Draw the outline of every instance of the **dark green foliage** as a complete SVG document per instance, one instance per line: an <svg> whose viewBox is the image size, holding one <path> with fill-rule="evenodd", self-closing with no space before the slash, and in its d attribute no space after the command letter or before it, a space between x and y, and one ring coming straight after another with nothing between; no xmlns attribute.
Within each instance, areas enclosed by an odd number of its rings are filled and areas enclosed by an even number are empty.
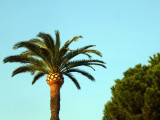
<svg viewBox="0 0 160 120"><path fill-rule="evenodd" d="M55 31L55 34L56 38L54 42L54 39L48 34L44 33L40 33L36 36L40 38L41 39L35 38L28 41L23 41L18 43L14 45L14 49L22 48L26 48L27 49L23 52L21 54L7 57L4 59L4 63L11 62L17 62L25 64L15 70L14 69L12 76L13 76L19 73L30 72L32 76L33 74L37 72L37 73L34 77L32 84L34 84L38 79L42 77L46 74L58 72L64 75L65 75L71 79L77 87L80 90L80 86L77 80L71 73L74 72L80 73L88 78L93 81L95 80L93 76L87 72L83 70L77 69L77 67L82 66L91 67L94 71L95 69L91 66L93 65L97 65L106 68L103 61L99 60L91 59L92 56L89 54L91 53L95 54L101 57L102 57L101 53L99 51L92 49L88 49L96 45L89 45L78 49L72 50L69 49L69 45L73 42L78 40L78 39L83 37L81 36L75 36L72 40L68 40L60 49L60 35L59 31ZM70 60L73 58L79 55L81 55L80 54L89 56L89 60L85 59L80 60L76 61Z"/></svg>
<svg viewBox="0 0 160 120"><path fill-rule="evenodd" d="M137 65L133 68L128 69L125 73L124 71L124 76L121 80L119 79L115 80L115 85L111 88L112 92L112 96L111 101L107 102L106 106L105 104L104 115L103 120L105 120L105 118L107 118L106 120L160 120L160 54L158 54L151 57L150 58L149 63L151 63L147 66L143 66L140 64Z"/></svg>

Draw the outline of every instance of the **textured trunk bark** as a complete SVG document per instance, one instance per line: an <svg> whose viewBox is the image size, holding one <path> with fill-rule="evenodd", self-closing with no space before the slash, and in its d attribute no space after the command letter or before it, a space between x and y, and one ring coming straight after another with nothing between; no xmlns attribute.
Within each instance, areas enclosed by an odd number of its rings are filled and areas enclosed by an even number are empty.
<svg viewBox="0 0 160 120"><path fill-rule="evenodd" d="M50 102L51 116L50 120L61 120L59 118L60 104L60 85L56 83L55 83L51 85L50 88L50 98L51 96Z"/></svg>

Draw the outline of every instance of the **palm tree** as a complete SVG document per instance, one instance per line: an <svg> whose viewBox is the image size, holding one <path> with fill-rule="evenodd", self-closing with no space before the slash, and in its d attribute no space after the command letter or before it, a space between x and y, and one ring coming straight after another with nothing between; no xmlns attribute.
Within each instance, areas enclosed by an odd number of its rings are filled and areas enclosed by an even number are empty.
<svg viewBox="0 0 160 120"><path fill-rule="evenodd" d="M39 38L32 39L28 41L23 41L18 43L14 45L14 49L22 48L26 48L26 50L20 54L12 56L9 56L4 59L4 63L11 62L18 62L23 63L23 65L14 70L12 74L12 77L19 73L30 72L34 77L32 83L33 84L40 78L47 74L46 82L50 87L50 98L51 96L50 102L51 116L50 120L59 120L60 102L60 89L64 82L63 74L71 79L78 89L80 89L80 86L77 80L73 75L72 72L76 72L81 74L93 81L95 80L93 76L89 73L81 69L80 69L76 67L83 66L89 67L94 70L96 70L91 66L93 65L97 65L106 68L103 61L95 59L92 59L92 56L88 53L93 53L97 55L102 57L101 53L99 51L92 49L88 49L96 45L89 45L75 50L71 50L70 51L69 46L72 42L76 41L80 38L82 38L82 36L76 36L71 40L66 41L64 45L60 48L60 36L59 31L55 31L56 40L54 42L54 40L51 36L51 35L44 33L40 33L36 36ZM73 60L73 58L81 54L86 55L90 58L89 59Z"/></svg>

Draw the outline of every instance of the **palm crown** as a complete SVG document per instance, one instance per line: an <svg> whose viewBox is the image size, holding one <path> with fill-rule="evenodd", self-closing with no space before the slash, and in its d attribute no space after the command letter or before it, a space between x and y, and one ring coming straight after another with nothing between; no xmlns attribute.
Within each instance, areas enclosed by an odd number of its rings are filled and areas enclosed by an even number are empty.
<svg viewBox="0 0 160 120"><path fill-rule="evenodd" d="M56 40L54 42L54 39L48 34L44 33L40 33L36 36L39 38L32 39L28 41L23 41L16 44L15 44L13 48L15 49L22 48L20 47L26 48L26 51L22 52L21 54L7 57L4 59L4 63L11 62L19 62L24 64L13 71L12 76L13 76L20 73L29 72L33 75L35 75L33 79L32 84L33 84L40 78L46 74L53 73L59 73L68 77L73 81L78 89L80 89L80 86L77 80L72 74L72 72L76 72L81 74L93 81L95 80L93 76L89 73L81 69L79 69L76 67L83 66L89 67L95 70L92 66L95 65L101 66L105 68L106 68L105 63L105 62L96 59L92 59L92 57L89 53L93 53L99 56L102 56L100 52L96 50L90 48L96 46L94 45L89 45L75 50L71 50L70 51L69 46L72 42L76 41L80 38L82 38L82 36L76 36L71 40L66 41L64 45L60 48L60 36L59 31L55 31ZM75 60L71 59L81 54L86 55L90 58L89 59Z"/></svg>

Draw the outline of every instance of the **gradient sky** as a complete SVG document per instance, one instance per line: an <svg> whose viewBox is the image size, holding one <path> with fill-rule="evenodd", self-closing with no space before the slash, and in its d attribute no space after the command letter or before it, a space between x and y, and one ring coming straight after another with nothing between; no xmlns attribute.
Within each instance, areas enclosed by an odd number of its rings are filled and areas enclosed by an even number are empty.
<svg viewBox="0 0 160 120"><path fill-rule="evenodd" d="M4 57L17 54L21 52L21 49L15 51L12 48L15 43L33 38L40 32L50 33L54 37L54 31L59 30L60 32L62 44L67 40L72 38L77 35L83 35L84 38L72 44L71 49L78 48L87 45L93 44L98 45L94 48L101 51L103 55L102 58L95 56L93 58L104 60L107 64L107 70L100 67L95 67L96 71L88 69L95 77L96 81L92 82L86 78L76 74L77 77L81 86L81 90L77 90L74 84L65 76L65 82L61 90L61 101L60 120L101 120L103 115L104 104L111 98L111 93L110 89L114 82L115 79L123 77L123 72L139 63L146 64L149 57L155 53L160 52L160 0L0 0L0 65L0 120L50 120L50 95L49 86L45 83L46 76L37 81L35 85L31 85L33 77L29 74L19 74L12 78L11 75L13 70L17 68L20 64L16 63L12 64L9 63L3 64Z"/></svg>

